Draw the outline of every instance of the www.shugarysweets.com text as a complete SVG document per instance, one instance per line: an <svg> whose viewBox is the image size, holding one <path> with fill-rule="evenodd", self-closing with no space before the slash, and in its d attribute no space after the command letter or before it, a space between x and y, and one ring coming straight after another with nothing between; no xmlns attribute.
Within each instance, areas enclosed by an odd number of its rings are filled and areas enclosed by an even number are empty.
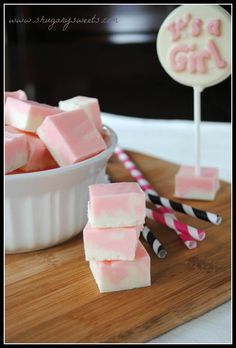
<svg viewBox="0 0 236 348"><path fill-rule="evenodd" d="M118 23L118 18L116 17L100 17L95 14L94 13L93 17L87 18L81 17L64 17L60 18L56 17L51 18L47 18L43 16L32 19L33 18L12 18L8 20L9 25L10 24L43 24L47 25L48 30L51 31L56 25L60 25L62 30L63 31L67 30L70 24L101 24Z"/></svg>

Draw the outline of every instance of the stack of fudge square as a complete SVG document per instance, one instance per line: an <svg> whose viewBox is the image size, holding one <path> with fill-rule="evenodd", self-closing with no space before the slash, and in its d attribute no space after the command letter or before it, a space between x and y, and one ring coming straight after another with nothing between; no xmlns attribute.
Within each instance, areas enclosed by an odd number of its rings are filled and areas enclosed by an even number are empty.
<svg viewBox="0 0 236 348"><path fill-rule="evenodd" d="M121 183L97 184L89 186L88 222L84 229L83 234L85 254L86 261L89 261L89 267L94 277L100 292L109 292L151 286L150 263L150 257L139 239L145 220L145 195L138 184L133 182L123 182Z"/></svg>

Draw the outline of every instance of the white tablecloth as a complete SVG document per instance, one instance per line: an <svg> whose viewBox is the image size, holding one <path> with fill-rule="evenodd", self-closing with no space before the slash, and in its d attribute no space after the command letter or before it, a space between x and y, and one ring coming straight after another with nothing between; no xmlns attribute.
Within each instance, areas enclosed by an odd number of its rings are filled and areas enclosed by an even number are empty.
<svg viewBox="0 0 236 348"><path fill-rule="evenodd" d="M102 113L102 119L104 124L110 127L117 133L120 145L127 149L140 152L179 164L194 165L194 126L193 121L173 120L163 120L159 119L155 120L129 117L120 116L106 113ZM182 325L159 337L149 342L154 343L231 343L231 301L228 302L205 314L200 317ZM220 172L220 178L231 183L231 124L226 123L202 122L201 127L201 166L218 167Z"/></svg>

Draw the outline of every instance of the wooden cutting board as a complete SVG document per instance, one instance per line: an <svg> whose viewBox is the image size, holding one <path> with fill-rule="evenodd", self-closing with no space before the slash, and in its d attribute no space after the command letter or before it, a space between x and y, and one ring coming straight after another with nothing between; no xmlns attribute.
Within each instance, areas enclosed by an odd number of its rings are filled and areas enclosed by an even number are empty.
<svg viewBox="0 0 236 348"><path fill-rule="evenodd" d="M151 256L151 271L152 285L149 287L117 292L100 294L84 256L82 233L66 243L44 250L22 254L6 255L5 264L5 343L22 342L69 342L144 342L160 335L171 329L208 311L230 299L231 287L231 210L230 185L221 181L221 187L214 202L185 201L199 208L222 214L223 223L219 227L181 214L176 214L182 221L204 229L207 235L205 240L199 243L196 249L189 251L173 231L154 222L150 222L149 226L168 251L166 259L158 259L144 240L142 241ZM147 178L161 195L172 198L174 173L179 169L176 165L137 153L129 152L131 159L136 162ZM115 181L133 181L129 174L114 155L108 164L108 172Z"/></svg>

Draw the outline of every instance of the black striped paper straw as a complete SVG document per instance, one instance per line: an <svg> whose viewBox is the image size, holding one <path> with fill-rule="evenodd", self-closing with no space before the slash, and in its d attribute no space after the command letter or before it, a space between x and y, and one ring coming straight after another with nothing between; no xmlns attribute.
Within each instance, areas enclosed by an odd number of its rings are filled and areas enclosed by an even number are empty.
<svg viewBox="0 0 236 348"><path fill-rule="evenodd" d="M169 208L174 210L202 220L204 220L216 225L220 224L222 220L222 218L220 215L205 211L195 208L185 204L179 203L169 199L149 193L147 189L146 194L150 200L153 204L158 204L164 207Z"/></svg>
<svg viewBox="0 0 236 348"><path fill-rule="evenodd" d="M142 231L142 235L144 238L148 243L153 250L156 255L160 258L165 258L167 254L167 252L163 245L161 244L151 231L147 226L145 223Z"/></svg>

